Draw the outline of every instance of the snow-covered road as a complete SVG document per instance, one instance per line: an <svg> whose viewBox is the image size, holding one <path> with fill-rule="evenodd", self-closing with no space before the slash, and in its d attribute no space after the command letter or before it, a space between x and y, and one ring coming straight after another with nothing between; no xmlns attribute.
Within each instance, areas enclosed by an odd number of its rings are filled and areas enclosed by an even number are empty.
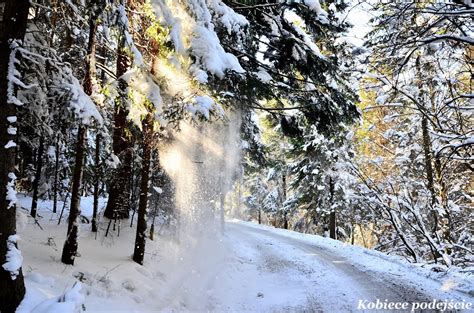
<svg viewBox="0 0 474 313"><path fill-rule="evenodd" d="M254 261L261 264L259 274L270 281L274 278L275 284L263 286L262 292L270 297L277 296L289 302L286 306L295 306L302 309L314 309L318 311L334 312L351 311L357 307L359 300L377 301L376 299L400 302L429 301L430 297L424 295L422 291L405 285L390 274L384 276L369 272L357 267L345 258L316 246L294 238L288 238L264 229L258 229L239 224L230 224L228 234L245 240L245 245L254 251L258 258ZM301 301L293 301L297 299Z"/></svg>
<svg viewBox="0 0 474 313"><path fill-rule="evenodd" d="M177 310L203 311L306 312L347 312L356 311L361 300L362 307L378 299L383 302L402 303L427 303L436 300L452 299L458 302L473 301L468 295L450 290L450 286L446 286L416 273L409 272L410 268L383 258L365 253L363 249L341 245L335 241L336 249L328 249L327 245L334 241L319 237L303 235L282 230L277 230L241 222L231 222L227 224L225 241L205 241L188 252L191 257L186 262L186 257L182 260L184 268L190 268L179 279L175 279L173 288L168 290L169 298L161 298L159 302L165 304L165 308ZM360 256L359 260L351 259ZM348 254L348 249L353 251Z"/></svg>

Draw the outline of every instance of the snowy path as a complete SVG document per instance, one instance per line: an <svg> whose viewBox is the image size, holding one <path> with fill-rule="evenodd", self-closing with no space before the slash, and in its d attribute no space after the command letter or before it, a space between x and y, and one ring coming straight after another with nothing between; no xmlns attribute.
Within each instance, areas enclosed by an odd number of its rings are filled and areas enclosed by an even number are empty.
<svg viewBox="0 0 474 313"><path fill-rule="evenodd" d="M411 273L406 273L407 269L383 259L372 256L367 256L386 270L385 274L376 268L372 271L370 262L361 266L341 254L298 238L288 237L277 232L286 232L267 229L241 222L235 223L227 223L226 239L215 247L209 241L189 252L193 257L188 260L191 269L174 282L174 288L169 289L169 298L160 299L159 303L166 303L165 307L172 310L211 311L296 312L347 312L356 311L359 300L374 302L378 299L393 302L429 302L435 299L441 300L450 299L472 301L468 296L452 291L444 292L442 285L430 279ZM326 243L332 241L318 237L313 237ZM366 255L361 262L367 262Z"/></svg>

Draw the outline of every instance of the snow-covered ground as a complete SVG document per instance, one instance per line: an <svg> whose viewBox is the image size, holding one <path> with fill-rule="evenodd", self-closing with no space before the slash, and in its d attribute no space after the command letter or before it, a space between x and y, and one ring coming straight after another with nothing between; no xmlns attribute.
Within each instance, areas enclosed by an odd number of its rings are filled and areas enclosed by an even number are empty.
<svg viewBox="0 0 474 313"><path fill-rule="evenodd" d="M49 202L40 202L41 228L30 218L22 217L19 224L20 246L24 256L23 269L26 278L27 295L17 312L44 312L44 307L56 302L56 297L66 292L70 302L61 308L56 307L56 312L64 312L84 298L83 305L77 305L78 310L84 309L88 312L224 312L232 311L259 312L345 312L356 311L360 301L377 301L420 303L446 299L461 303L472 302L473 283L471 278L455 273L435 277L431 271L406 263L400 259L317 236L306 235L240 221L228 221L224 237L213 231L181 233L178 237L164 234L147 241L145 265L141 266L131 260L135 231L127 222L122 223L119 237L117 228L104 237L107 222L103 221L98 235L90 232L90 224L82 224L78 258L73 266L66 266L60 262L61 251L66 233L66 222L57 227L57 216L48 212ZM85 215L90 214L90 199L84 199ZM19 197L20 205L29 207L29 198ZM69 291L79 279L81 283Z"/></svg>

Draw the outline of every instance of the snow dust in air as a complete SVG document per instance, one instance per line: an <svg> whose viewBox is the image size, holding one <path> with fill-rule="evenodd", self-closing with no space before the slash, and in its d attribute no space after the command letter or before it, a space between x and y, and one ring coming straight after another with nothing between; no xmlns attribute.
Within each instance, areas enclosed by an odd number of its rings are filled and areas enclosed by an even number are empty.
<svg viewBox="0 0 474 313"><path fill-rule="evenodd" d="M240 173L241 169L240 160L240 115L236 113L229 113L224 120L212 123L202 123L196 126L185 122L180 125L180 131L174 134L172 142L162 150L160 157L160 163L173 182L175 189L175 207L178 219L179 237L190 235L190 238L198 238L205 234L212 235L219 231L220 225L220 210L227 193L231 191L233 182Z"/></svg>

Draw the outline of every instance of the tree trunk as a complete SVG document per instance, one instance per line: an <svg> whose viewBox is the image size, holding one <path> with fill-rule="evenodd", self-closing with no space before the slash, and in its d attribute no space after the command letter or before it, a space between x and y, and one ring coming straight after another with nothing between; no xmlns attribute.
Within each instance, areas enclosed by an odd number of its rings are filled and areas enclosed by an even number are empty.
<svg viewBox="0 0 474 313"><path fill-rule="evenodd" d="M286 175L285 171L283 171L282 176L282 206L283 206L286 200L287 196L287 188ZM289 227L287 215L287 213L283 207L283 221L284 219L283 227L284 229L288 229Z"/></svg>
<svg viewBox="0 0 474 313"><path fill-rule="evenodd" d="M331 209L329 219L329 226L330 238L335 239L337 239L336 228L337 230L336 219L336 214L335 209ZM329 202L331 206L333 205L334 193L334 182L332 178L330 178L330 183L329 181L330 187L330 200Z"/></svg>
<svg viewBox="0 0 474 313"><path fill-rule="evenodd" d="M88 61L86 64L86 73L84 81L84 89L86 94L92 95L94 86L96 83L95 79L96 75L96 52L97 40L96 36L98 25L96 23L102 9L100 7L99 10L94 12L90 20L89 38L88 47ZM93 213L91 227L92 232L97 232L97 217L99 194L100 166L100 135L99 130L97 130L95 146L95 164L93 200Z"/></svg>
<svg viewBox="0 0 474 313"><path fill-rule="evenodd" d="M241 187L243 179L244 178L240 178L240 180L238 184L237 201L237 209L239 213L239 218L240 216L242 211L241 206L242 192ZM261 209L262 208L259 208L259 212Z"/></svg>
<svg viewBox="0 0 474 313"><path fill-rule="evenodd" d="M432 162L431 141L429 134L428 126L428 122L427 118L423 115L421 122L422 130L423 152L424 154L425 168L427 183L427 187L430 192L431 196L431 204L433 207L436 203L436 195L434 187L434 179Z"/></svg>
<svg viewBox="0 0 474 313"><path fill-rule="evenodd" d="M70 211L68 222L68 229L66 241L64 245L61 260L63 263L73 265L77 251L78 245L78 235L79 219L81 211L80 210L80 204L81 196L80 191L82 179L85 154L86 128L83 124L79 126L76 150L75 165L74 170L72 187Z"/></svg>
<svg viewBox="0 0 474 313"><path fill-rule="evenodd" d="M118 91L119 95L115 103L114 119L113 148L114 154L120 159L120 165L110 183L108 202L104 214L104 216L110 219L120 218L128 218L130 209L130 177L132 174L132 146L128 130L130 124L127 118L129 111L127 107L127 90L128 85L125 80L119 78L118 85ZM131 61L127 53L127 49L124 35L122 35L117 48L117 54L116 77L121 77L127 72L130 67ZM127 6L131 6L132 2L127 0Z"/></svg>
<svg viewBox="0 0 474 313"><path fill-rule="evenodd" d="M78 130L76 150L75 164L73 176L70 211L68 222L68 227L67 238L63 248L62 257L61 259L63 263L73 265L77 253L79 220L80 215L81 187L83 172L85 162L86 146L86 138L87 130L85 125L80 125ZM90 26L88 46L87 50L88 54L86 65L86 72L83 84L85 93L90 96L93 92L93 88L95 72L95 57L96 43L97 21L98 15L92 15L90 21L89 27Z"/></svg>
<svg viewBox="0 0 474 313"><path fill-rule="evenodd" d="M42 135L39 140L39 146L37 156L36 168L35 177L33 184L33 193L32 200L31 209L30 213L33 218L36 218L37 209L38 195L39 183L40 183L42 167L43 162L44 144L44 138Z"/></svg>
<svg viewBox="0 0 474 313"><path fill-rule="evenodd" d="M225 206L224 208L225 202L225 196L224 192L221 192L220 197L220 228L221 234L224 234L225 228Z"/></svg>
<svg viewBox="0 0 474 313"><path fill-rule="evenodd" d="M157 166L153 166L151 171L154 175L150 178L152 182L158 184L156 185L160 187L161 188L163 193L163 188L165 184L160 167L158 155L157 156L154 160L154 164ZM156 192L155 193L153 217L150 229L150 239L154 241L155 224L156 216L158 215L159 209L159 202L162 198L162 193ZM168 219L169 221L169 217L168 215Z"/></svg>
<svg viewBox="0 0 474 313"><path fill-rule="evenodd" d="M154 238L154 227L155 229L154 222L155 218L153 218L153 221L150 228L150 237L149 235L150 240L152 240L153 242Z"/></svg>
<svg viewBox="0 0 474 313"><path fill-rule="evenodd" d="M134 251L133 260L142 266L143 264L145 250L146 232L147 226L146 219L148 199L149 180L151 155L151 149L153 129L153 114L149 108L149 111L142 123L143 139L143 151L142 166L141 185L138 211L137 224L137 228Z"/></svg>
<svg viewBox="0 0 474 313"><path fill-rule="evenodd" d="M131 168L131 173L129 182L130 186L129 185L130 195L130 208L133 210L132 215L130 221L130 227L133 227L134 218L136 214L137 208L137 192L140 186L139 185L139 179L138 175L135 175L134 170L134 151L132 151L131 161L132 159Z"/></svg>
<svg viewBox="0 0 474 313"><path fill-rule="evenodd" d="M59 165L59 155L60 157L59 148L59 138L58 138L56 143L55 156L55 163L54 174L53 193L53 213L57 213L57 201L58 193Z"/></svg>
<svg viewBox="0 0 474 313"><path fill-rule="evenodd" d="M156 195L155 204L152 221L150 228L150 232L149 236L150 240L154 240L155 223L156 217L158 213L158 202L160 198L159 195Z"/></svg>
<svg viewBox="0 0 474 313"><path fill-rule="evenodd" d="M365 235L361 224L358 224L361 235L362 240L363 242L364 248L368 248L368 244L367 246Z"/></svg>
<svg viewBox="0 0 474 313"><path fill-rule="evenodd" d="M436 194L434 183L433 157L432 152L431 139L429 134L428 123L428 119L426 115L420 110L422 117L421 121L422 139L422 145L424 157L424 167L426 175L426 185L430 193L431 197L431 210L430 212L432 228L431 226L431 232L436 236L438 221L438 213L435 207L437 203ZM417 78L417 86L419 90L419 95L418 99L420 104L423 104L426 100L424 96L426 95L425 87L423 84L424 79L422 74L420 61L420 56L418 56L415 63ZM435 254L434 258L436 263L437 256Z"/></svg>
<svg viewBox="0 0 474 313"><path fill-rule="evenodd" d="M435 222L434 230L440 229L442 238L445 242L450 244L444 246L444 249L447 254L451 254L451 245L453 241L451 237L451 220L449 208L448 203L448 189L446 185L443 173L443 169L441 163L440 156L431 154L432 158L434 161L434 178L439 186L439 190L438 194L440 203L444 211L433 210L436 217ZM433 83L430 83L430 98L432 110L436 110L436 90ZM430 138L428 132L422 136L428 138L428 142L430 145L430 152L432 151L432 147ZM433 187L433 196L435 191Z"/></svg>
<svg viewBox="0 0 474 313"><path fill-rule="evenodd" d="M451 218L448 206L448 193L446 184L443 178L442 167L440 158L436 156L435 161L435 166L436 180L440 187L439 191L439 195L441 202L441 206L443 207L443 211L439 215L437 221L437 228L441 230L441 236L445 242L450 244L454 241L451 237ZM447 245L445 247L445 252L450 254L451 247Z"/></svg>
<svg viewBox="0 0 474 313"><path fill-rule="evenodd" d="M96 51L96 44L97 22L97 16L92 16L89 22L89 36L87 52L87 58L85 75L83 83L84 91L88 96L92 95L95 82L96 70L96 61L95 57Z"/></svg>
<svg viewBox="0 0 474 313"><path fill-rule="evenodd" d="M98 211L99 193L99 187L101 171L100 170L100 143L101 137L99 133L98 132L96 136L95 155L95 167L94 188L93 211L92 221L91 224L91 228L92 232L97 232L97 215Z"/></svg>
<svg viewBox="0 0 474 313"><path fill-rule="evenodd" d="M355 241L355 228L354 230L355 226L353 221L351 224L351 245L354 245Z"/></svg>
<svg viewBox="0 0 474 313"><path fill-rule="evenodd" d="M0 133L0 227L0 264L5 264L7 260L6 255L9 250L8 241L9 237L16 234L16 205L7 199L8 184L13 184L10 188L14 188L14 177L16 152L15 147L5 148L7 143L14 140L14 135L7 129L15 127L13 120L7 120L7 117L16 116L16 108L15 104L11 103L8 98L8 83L7 74L9 71L9 62L13 52L10 43L10 39L17 39L22 40L25 34L29 7L29 1L25 0L9 1L2 0L0 4L2 15L0 15ZM15 279L3 266L0 266L0 311L3 313L9 313L14 312L24 296L25 292L24 280L21 267Z"/></svg>
<svg viewBox="0 0 474 313"><path fill-rule="evenodd" d="M330 213L329 219L330 219L329 227L330 233L330 238L335 239L336 239L336 213L333 209Z"/></svg>
<svg viewBox="0 0 474 313"><path fill-rule="evenodd" d="M132 150L130 142L126 137L125 130L128 126L127 116L129 111L124 108L117 108L115 116L115 126L113 140L114 154L120 159L120 164L115 175L112 178L109 191L109 197L104 215L106 217L110 219L119 218L129 218L130 192L130 180L129 178L131 174Z"/></svg>

